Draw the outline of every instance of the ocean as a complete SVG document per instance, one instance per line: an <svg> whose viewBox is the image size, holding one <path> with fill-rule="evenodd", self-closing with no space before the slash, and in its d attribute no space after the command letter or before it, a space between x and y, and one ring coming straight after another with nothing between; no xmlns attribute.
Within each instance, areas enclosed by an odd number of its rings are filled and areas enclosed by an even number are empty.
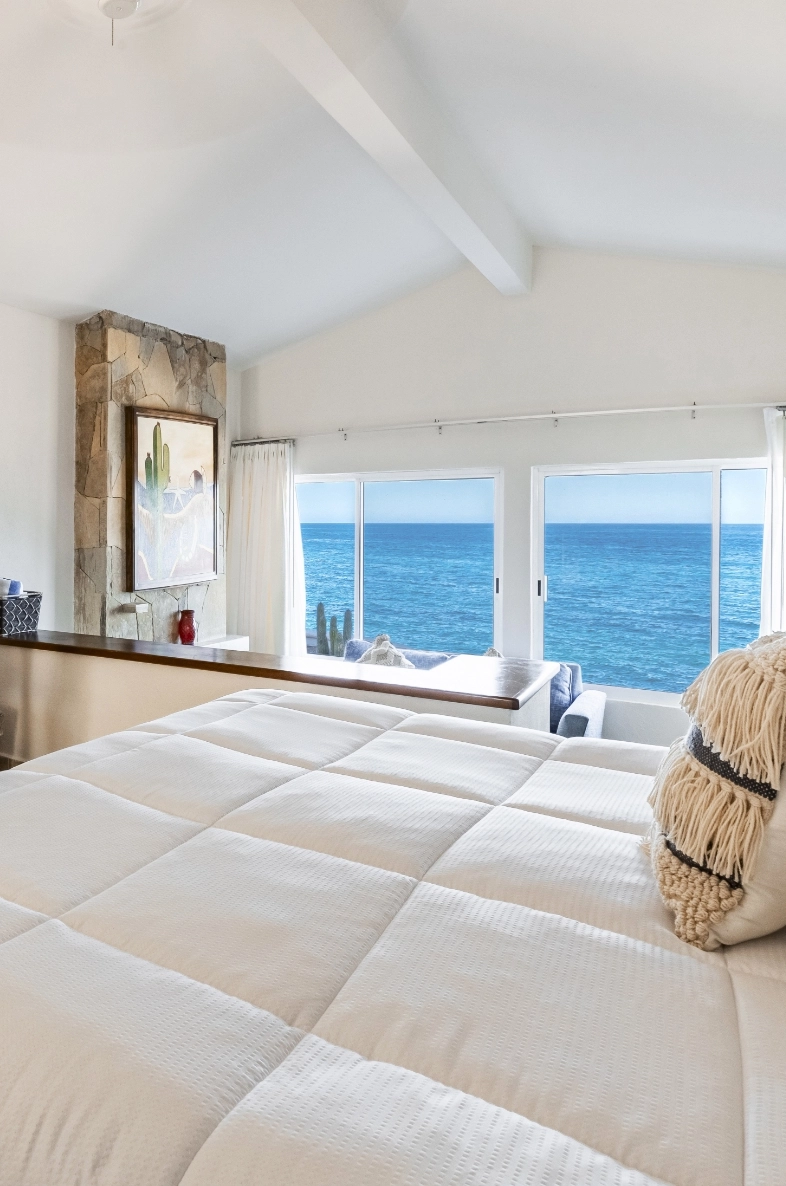
<svg viewBox="0 0 786 1186"><path fill-rule="evenodd" d="M585 681L680 693L709 661L711 527L706 524L546 524L545 567L549 577L549 597L544 616L544 653L547 658L581 663ZM365 638L387 632L399 646L480 654L493 644L493 524L373 524L365 527ZM762 525L722 525L721 534L720 649L744 645L758 634ZM354 605L354 527L350 524L306 524L302 525L307 587L307 630L314 631L318 601L342 623L344 610Z"/></svg>
<svg viewBox="0 0 786 1186"><path fill-rule="evenodd" d="M494 529L492 524L407 524L369 523L365 525L364 634L369 639L386 632L395 644L411 648L480 654L493 644L493 594ZM306 577L307 607L306 630L315 630L317 602L323 601L328 619L336 613L340 627L345 609L354 607L354 526L350 524L302 524Z"/></svg>
<svg viewBox="0 0 786 1186"><path fill-rule="evenodd" d="M547 524L545 540L545 569L549 576L548 599L544 616L544 655L581 664L584 678L590 682L681 693L710 660L710 600L711 526L707 524ZM720 649L744 645L758 635L762 536L762 525L723 525L721 532Z"/></svg>

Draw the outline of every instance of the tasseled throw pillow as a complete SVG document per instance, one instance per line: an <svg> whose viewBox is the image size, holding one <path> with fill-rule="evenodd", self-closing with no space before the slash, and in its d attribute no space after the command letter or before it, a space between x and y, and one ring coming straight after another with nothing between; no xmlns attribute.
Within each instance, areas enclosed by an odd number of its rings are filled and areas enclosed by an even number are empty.
<svg viewBox="0 0 786 1186"><path fill-rule="evenodd" d="M663 900L675 914L675 932L682 940L707 950L765 935L786 925L786 793L778 797L786 749L786 633L759 639L744 649L720 654L686 691L681 702L693 721L686 738L674 744L658 770L650 800L655 816L650 843L652 865Z"/></svg>
<svg viewBox="0 0 786 1186"><path fill-rule="evenodd" d="M415 667L391 642L388 635L383 634L376 637L372 645L356 662L409 668Z"/></svg>

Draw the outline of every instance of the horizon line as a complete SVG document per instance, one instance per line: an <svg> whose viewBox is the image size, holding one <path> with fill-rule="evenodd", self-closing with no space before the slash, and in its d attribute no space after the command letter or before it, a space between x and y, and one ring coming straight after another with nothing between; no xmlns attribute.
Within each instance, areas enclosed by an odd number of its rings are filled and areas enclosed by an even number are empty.
<svg viewBox="0 0 786 1186"><path fill-rule="evenodd" d="M545 526L565 525L580 526L712 526L711 520L688 521L680 520L636 521L592 520L545 520ZM418 525L429 526L494 526L494 520L385 520L365 519L365 525L412 526ZM301 526L354 526L355 520L311 520L301 521ZM751 526L764 527L763 521L721 522L721 526Z"/></svg>

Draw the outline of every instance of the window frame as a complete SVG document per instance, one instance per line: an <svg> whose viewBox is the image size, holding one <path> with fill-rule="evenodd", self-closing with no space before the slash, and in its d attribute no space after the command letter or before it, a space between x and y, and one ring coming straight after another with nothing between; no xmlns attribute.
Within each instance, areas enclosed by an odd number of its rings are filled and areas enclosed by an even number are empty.
<svg viewBox="0 0 786 1186"><path fill-rule="evenodd" d="M355 576L353 626L353 638L362 638L364 625L363 589L364 583L363 558L365 524L364 519L365 485L378 482L481 479L494 480L494 489L493 620L493 647L502 650L503 550L502 546L503 500L504 473L500 468L478 468L375 471L353 471L324 474L315 473L295 475L295 485L319 482L346 483L353 482L355 486Z"/></svg>
<svg viewBox="0 0 786 1186"><path fill-rule="evenodd" d="M720 615L721 474L723 470L759 469L766 470L768 486L771 479L768 457L747 457L686 461L640 462L597 464L568 464L533 466L531 479L530 620L530 652L533 657L542 660L544 640L544 598L538 591L538 582L545 576L545 481L547 477L566 476L688 473L710 473L712 478L710 660L718 655Z"/></svg>

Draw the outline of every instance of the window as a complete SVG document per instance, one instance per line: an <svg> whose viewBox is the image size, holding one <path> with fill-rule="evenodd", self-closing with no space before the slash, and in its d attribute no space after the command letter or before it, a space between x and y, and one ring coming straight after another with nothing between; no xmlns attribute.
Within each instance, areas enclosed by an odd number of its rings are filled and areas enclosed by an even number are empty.
<svg viewBox="0 0 786 1186"><path fill-rule="evenodd" d="M481 655L494 643L495 603L496 597L494 516L495 477L380 478L298 479L297 486L306 571L307 641L310 652L341 655L347 636L373 638L379 633L388 633L396 646Z"/></svg>
<svg viewBox="0 0 786 1186"><path fill-rule="evenodd" d="M719 619L719 651L743 646L758 636L759 628L764 506L766 486L766 469L732 469L721 470L720 560Z"/></svg>
<svg viewBox="0 0 786 1186"><path fill-rule="evenodd" d="M764 504L766 472L761 463L731 462L669 468L657 466L649 472L556 472L546 469L535 471L536 546L533 634L545 658L580 663L587 682L681 693L718 651L746 644L758 635Z"/></svg>
<svg viewBox="0 0 786 1186"><path fill-rule="evenodd" d="M307 650L311 653L342 654L345 638L353 637L356 608L355 592L356 580L356 548L355 483L351 481L338 482L315 482L297 486L305 569Z"/></svg>

